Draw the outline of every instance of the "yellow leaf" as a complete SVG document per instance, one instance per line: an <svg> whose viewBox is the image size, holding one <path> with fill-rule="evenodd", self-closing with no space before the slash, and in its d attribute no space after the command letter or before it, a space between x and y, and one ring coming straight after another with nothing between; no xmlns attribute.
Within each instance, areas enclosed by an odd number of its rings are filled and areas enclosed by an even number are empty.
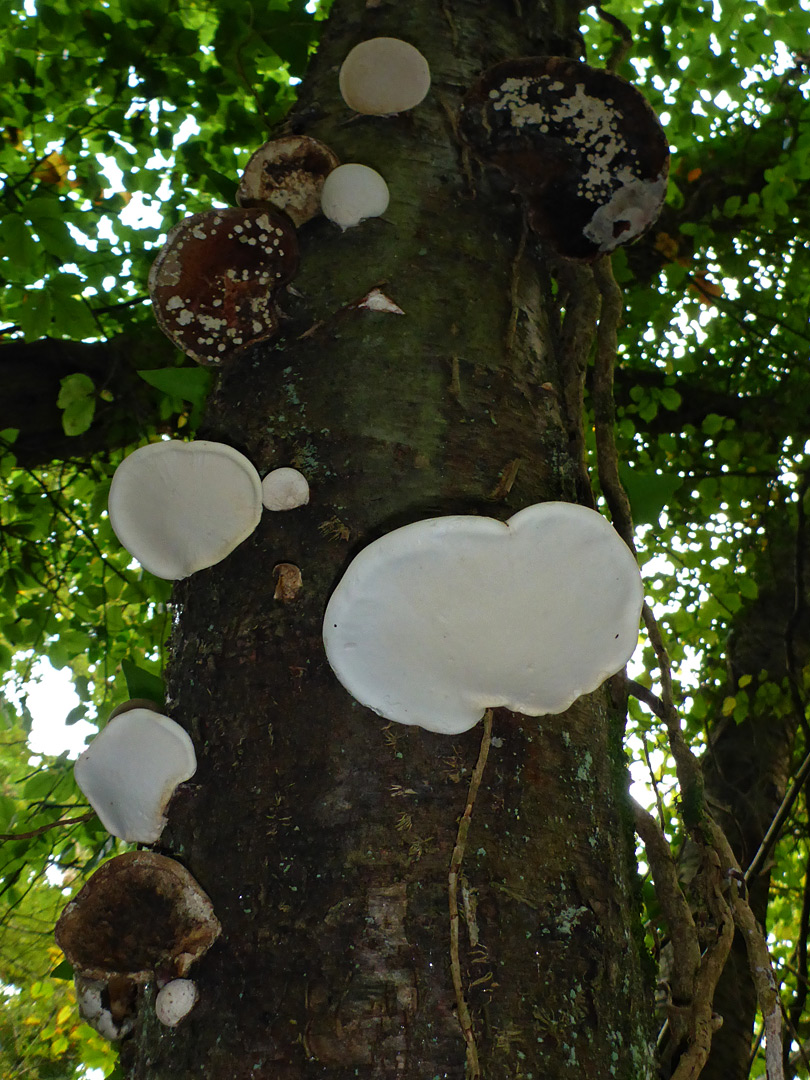
<svg viewBox="0 0 810 1080"><path fill-rule="evenodd" d="M748 686L752 681L752 675L748 674L743 674L745 675L741 676L738 682L738 686L741 688Z"/></svg>
<svg viewBox="0 0 810 1080"><path fill-rule="evenodd" d="M33 172L34 179L40 182L57 186L64 182L70 169L70 165L66 158L61 153L54 151L37 164Z"/></svg>
<svg viewBox="0 0 810 1080"><path fill-rule="evenodd" d="M728 716L732 714L736 706L736 697L726 697L723 703L722 710L722 716Z"/></svg>

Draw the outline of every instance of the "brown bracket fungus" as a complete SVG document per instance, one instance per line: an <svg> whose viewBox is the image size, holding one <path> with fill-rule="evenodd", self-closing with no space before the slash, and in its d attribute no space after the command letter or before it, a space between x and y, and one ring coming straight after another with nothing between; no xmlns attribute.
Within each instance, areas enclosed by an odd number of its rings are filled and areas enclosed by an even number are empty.
<svg viewBox="0 0 810 1080"><path fill-rule="evenodd" d="M165 813L175 788L195 774L197 763L193 744L189 735L171 719L148 709L134 708L112 718L77 759L73 770L76 781L109 833L126 841L147 844L157 841L166 823Z"/></svg>
<svg viewBox="0 0 810 1080"><path fill-rule="evenodd" d="M283 467L274 470L267 474L262 481L262 501L265 508L271 511L281 511L293 509L308 503L310 495L308 482L302 473L294 468Z"/></svg>
<svg viewBox="0 0 810 1080"><path fill-rule="evenodd" d="M327 175L340 164L338 157L329 147L315 139L304 135L290 135L266 142L251 157L240 180L236 195L236 202L243 207L271 206L286 213L295 226L299 227L319 214L322 188Z"/></svg>
<svg viewBox="0 0 810 1080"><path fill-rule="evenodd" d="M666 193L669 156L667 138L650 105L636 89L617 75L573 60L556 57L533 57L503 62L488 70L468 93L462 106L460 129L478 158L501 169L527 204L530 226L563 256L591 260L637 238L657 219Z"/></svg>
<svg viewBox="0 0 810 1080"><path fill-rule="evenodd" d="M280 323L273 295L295 275L298 267L298 245L294 227L287 217L266 208L216 210L186 217L170 231L166 242L150 269L148 284L155 317L161 329L179 349L203 365L218 365L233 353L275 335Z"/></svg>
<svg viewBox="0 0 810 1080"><path fill-rule="evenodd" d="M453 735L475 726L487 708L501 706L530 716L561 712L623 667L636 646L644 590L635 558L608 521L597 512L575 504L550 502L527 507L505 522L486 517L454 516L423 520L398 529L371 543L353 559L330 599L324 616L323 635L327 658L338 679L355 699L387 719Z"/></svg>
<svg viewBox="0 0 810 1080"><path fill-rule="evenodd" d="M377 37L359 43L346 56L339 73L339 88L346 104L357 113L372 115L386 115L399 113L414 108L424 99L430 87L431 77L427 60L413 45L399 39L390 37Z"/></svg>
<svg viewBox="0 0 810 1080"><path fill-rule="evenodd" d="M111 526L124 547L151 573L168 580L178 580L221 561L255 530L262 513L261 480L251 461L228 444L199 440L190 442L160 441L140 448L127 456L115 471L109 495L108 509Z"/></svg>
<svg viewBox="0 0 810 1080"><path fill-rule="evenodd" d="M321 207L325 216L344 230L359 225L361 221L382 215L389 205L389 192L386 182L379 173L367 166L352 163L340 166L331 172L324 183L321 196Z"/></svg>
<svg viewBox="0 0 810 1080"><path fill-rule="evenodd" d="M119 855L101 866L62 912L55 929L56 941L77 974L86 979L108 982L115 977L124 977L138 984L147 983L158 970L173 978L186 975L192 964L207 951L218 937L221 929L209 899L189 872L179 862L148 851L136 851Z"/></svg>

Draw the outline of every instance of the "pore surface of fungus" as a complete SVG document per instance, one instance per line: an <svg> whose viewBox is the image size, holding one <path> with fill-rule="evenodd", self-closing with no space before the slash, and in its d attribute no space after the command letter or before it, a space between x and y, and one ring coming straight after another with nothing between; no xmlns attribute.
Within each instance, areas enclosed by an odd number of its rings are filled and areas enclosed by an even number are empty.
<svg viewBox="0 0 810 1080"><path fill-rule="evenodd" d="M175 581L222 560L256 529L262 512L261 481L255 468L245 456L226 444L202 440L189 442L161 441L139 448L124 459L114 474L108 501L110 523L121 543L147 570L161 578Z"/></svg>
<svg viewBox="0 0 810 1080"><path fill-rule="evenodd" d="M378 172L365 165L350 163L338 167L329 174L322 189L321 204L324 215L344 230L359 225L361 221L382 215L388 207L389 191L386 182Z"/></svg>
<svg viewBox="0 0 810 1080"><path fill-rule="evenodd" d="M594 511L574 504L550 502L527 507L505 522L485 517L451 516L420 521L395 530L370 544L351 563L326 606L323 634L327 658L339 680L357 700L388 719L454 735L473 726L488 708L501 706L529 715L564 712L578 696L593 690L626 664L636 645L643 594L641 578L633 555L606 519Z"/></svg>
<svg viewBox="0 0 810 1080"><path fill-rule="evenodd" d="M201 364L217 365L233 353L272 336L280 325L273 295L294 276L298 267L298 243L293 225L285 216L266 208L218 209L185 218L169 232L167 240L150 269L148 284L157 323L178 348Z"/></svg>
<svg viewBox="0 0 810 1080"><path fill-rule="evenodd" d="M266 142L250 157L238 187L236 197L240 207L251 207L271 205L287 214L295 226L299 227L320 213L321 191L327 175L339 165L339 160L330 147L306 135L290 135Z"/></svg>
<svg viewBox="0 0 810 1080"><path fill-rule="evenodd" d="M79 757L74 766L74 778L110 834L129 842L152 843L157 841L166 823L165 811L176 787L196 772L196 756L191 738L181 727L168 717L144 708L135 708L112 718Z"/></svg>
<svg viewBox="0 0 810 1080"><path fill-rule="evenodd" d="M466 95L461 112L460 130L479 158L501 169L527 204L531 226L562 255L590 260L640 236L657 218L665 197L669 158L668 141L652 109L641 94L621 77L567 58L536 57L503 62L488 70Z"/></svg>
<svg viewBox="0 0 810 1080"><path fill-rule="evenodd" d="M55 929L56 941L77 974L87 979L107 981L118 975L139 983L147 982L158 969L171 978L185 975L193 963L208 950L221 931L209 899L192 876L179 862L151 852L137 851L117 856L101 866L62 912Z"/></svg>
<svg viewBox="0 0 810 1080"><path fill-rule="evenodd" d="M346 56L339 73L340 92L349 108L361 114L382 115L399 113L411 109L420 103L428 92L431 80L429 66L424 56L410 43L391 37L376 37L359 43Z"/></svg>

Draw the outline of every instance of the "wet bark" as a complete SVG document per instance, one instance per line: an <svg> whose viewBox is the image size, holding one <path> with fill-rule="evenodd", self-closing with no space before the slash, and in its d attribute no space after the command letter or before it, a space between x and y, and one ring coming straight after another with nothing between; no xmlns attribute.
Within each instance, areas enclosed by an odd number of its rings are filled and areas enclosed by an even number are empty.
<svg viewBox="0 0 810 1080"><path fill-rule="evenodd" d="M458 0L369 8L359 0L337 0L290 127L324 139L343 158L377 167L392 189L388 213L344 234L322 219L301 229L302 269L288 298L283 339L239 357L223 374L201 435L236 445L264 472L290 464L307 474L313 495L307 508L264 516L258 529L228 560L177 585L168 711L192 733L199 760L198 773L175 800L161 848L187 865L210 895L223 926L222 937L195 969L201 1002L176 1031L160 1030L147 996L123 1062L129 1078L432 1080L465 1078L466 1044L451 976L447 874L482 737L481 725L455 739L388 723L352 700L331 674L322 651L321 623L328 596L352 555L370 540L408 521L453 511L504 517L540 499L574 499L582 476L570 435L581 419L565 415L567 333L551 284L554 261L522 240L522 214L502 185L473 169L455 135L455 115L464 90L484 67L505 57L554 51L577 55L577 9ZM559 716L528 718L496 709L490 753L475 803L458 889L462 920L459 964L482 1074L489 1080L590 1077L651 1080L650 1004L640 939L633 845L621 744L623 705L606 685ZM337 93L337 67L352 44L376 34L404 37L428 55L435 80L428 100L410 115L349 119ZM274 600L273 568L282 561L300 567L304 587L289 604ZM406 313L369 312L356 304L375 285Z"/></svg>

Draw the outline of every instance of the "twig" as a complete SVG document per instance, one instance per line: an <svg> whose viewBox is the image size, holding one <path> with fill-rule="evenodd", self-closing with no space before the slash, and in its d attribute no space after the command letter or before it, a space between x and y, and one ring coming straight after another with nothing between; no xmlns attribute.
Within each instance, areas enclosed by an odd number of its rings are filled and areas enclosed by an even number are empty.
<svg viewBox="0 0 810 1080"><path fill-rule="evenodd" d="M451 859L448 877L448 893L450 920L450 945L452 978L456 996L458 1020L465 1039L468 1070L468 1080L480 1080L481 1074L471 1016L464 996L459 957L459 932L458 879L470 826L473 807L481 781L490 746L492 727L492 710L487 710L484 717L484 725L478 760L471 776L466 805L459 824L456 842Z"/></svg>
<svg viewBox="0 0 810 1080"><path fill-rule="evenodd" d="M518 302L520 278L520 266L525 250L528 233L528 224L527 215L525 210L522 217L521 235L516 253L511 267L510 286L510 292L511 310L505 340L505 349L507 354L511 353L514 344L519 314L519 306Z"/></svg>
<svg viewBox="0 0 810 1080"><path fill-rule="evenodd" d="M619 476L618 457L615 440L615 404L613 391L614 373L618 342L618 330L621 320L623 304L621 290L614 277L609 255L596 260L593 269L594 279L601 295L601 306L597 331L593 381L593 400L598 478L615 527L631 551L635 552L634 531L630 503Z"/></svg>
<svg viewBox="0 0 810 1080"><path fill-rule="evenodd" d="M802 763L780 805L758 849L745 872L744 877L746 884L758 874L768 854L778 838L780 832L805 782L810 774L810 752Z"/></svg>
<svg viewBox="0 0 810 1080"><path fill-rule="evenodd" d="M664 705L661 700L653 691L632 679L625 679L625 685L628 693L648 706L655 716L662 720L666 719L666 713Z"/></svg>
<svg viewBox="0 0 810 1080"><path fill-rule="evenodd" d="M607 11L602 6L597 5L596 10L600 18L611 26L619 35L619 40L614 45L605 65L607 71L614 71L623 63L633 46L632 34L626 24L616 16Z"/></svg>
<svg viewBox="0 0 810 1080"><path fill-rule="evenodd" d="M39 827L29 832L19 833L0 834L0 841L4 842L32 838L42 834L52 829L82 823L91 819L96 816L94 811L88 811L87 813L75 818L62 819Z"/></svg>

